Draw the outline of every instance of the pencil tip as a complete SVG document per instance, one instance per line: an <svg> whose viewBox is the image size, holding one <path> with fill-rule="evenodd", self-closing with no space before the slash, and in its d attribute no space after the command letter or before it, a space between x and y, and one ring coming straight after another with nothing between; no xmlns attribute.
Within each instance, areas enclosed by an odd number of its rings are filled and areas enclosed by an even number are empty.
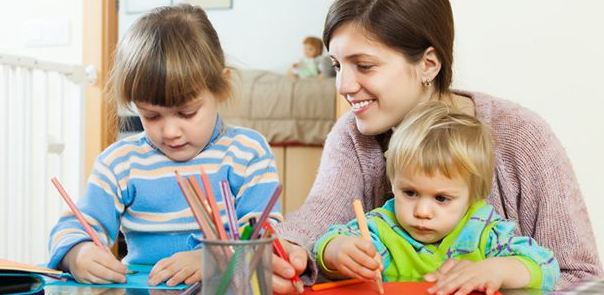
<svg viewBox="0 0 604 295"><path fill-rule="evenodd" d="M378 272L378 279L376 281L378 289L379 294L382 295L384 294L384 289L383 285L382 276L380 272Z"/></svg>
<svg viewBox="0 0 604 295"><path fill-rule="evenodd" d="M299 281L294 282L294 285L298 293L300 294L304 293L304 285L302 281L301 280L297 280Z"/></svg>

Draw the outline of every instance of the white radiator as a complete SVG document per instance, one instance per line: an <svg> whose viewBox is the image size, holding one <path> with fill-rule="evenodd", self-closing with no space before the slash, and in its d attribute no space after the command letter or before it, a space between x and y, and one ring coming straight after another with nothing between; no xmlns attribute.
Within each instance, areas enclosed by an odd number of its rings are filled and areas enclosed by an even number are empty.
<svg viewBox="0 0 604 295"><path fill-rule="evenodd" d="M60 216L68 209L49 181L52 176L57 176L75 201L82 191L84 88L86 77L84 67L46 62L17 56L0 55L0 257L26 263L45 263L49 257L47 248L49 232Z"/></svg>

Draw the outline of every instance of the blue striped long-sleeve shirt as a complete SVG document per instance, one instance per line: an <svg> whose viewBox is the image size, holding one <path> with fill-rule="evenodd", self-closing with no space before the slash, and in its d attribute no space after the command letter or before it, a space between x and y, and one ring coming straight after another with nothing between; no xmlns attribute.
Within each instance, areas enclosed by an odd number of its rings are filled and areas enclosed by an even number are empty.
<svg viewBox="0 0 604 295"><path fill-rule="evenodd" d="M220 194L220 181L227 180L235 198L234 203L240 228L251 218L259 216L266 206L279 181L274 158L265 138L254 130L236 127L226 127L218 116L209 144L194 158L185 162L177 162L168 158L158 149L154 147L144 133L125 138L115 143L102 152L95 162L85 195L79 199L78 206L103 243L109 245L114 243L120 229L124 234L129 251L123 262L129 264L152 264L177 252L193 250L201 246L199 240L191 237L201 234L187 203L176 182L175 169L185 178L192 174L200 181L200 166L208 174L225 227L228 223L223 199ZM77 244L91 239L72 213L68 212L62 216L51 232L49 245L51 257L49 267L56 268L68 251ZM280 205L276 204L271 213L270 218L281 220Z"/></svg>

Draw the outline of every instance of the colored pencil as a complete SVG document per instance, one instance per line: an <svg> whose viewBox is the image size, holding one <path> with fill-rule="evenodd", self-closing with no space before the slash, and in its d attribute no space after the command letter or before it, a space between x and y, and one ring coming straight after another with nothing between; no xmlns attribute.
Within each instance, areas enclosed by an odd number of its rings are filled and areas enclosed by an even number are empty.
<svg viewBox="0 0 604 295"><path fill-rule="evenodd" d="M322 283L311 286L311 290L315 291L319 291L331 289L345 286L357 284L364 283L364 281L359 279L349 279L345 280Z"/></svg>
<svg viewBox="0 0 604 295"><path fill-rule="evenodd" d="M254 273L253 271L251 280L252 288L252 295L257 295L257 294L261 295L264 293L262 293L259 281L258 276L255 271Z"/></svg>
<svg viewBox="0 0 604 295"><path fill-rule="evenodd" d="M234 254L228 264L221 280L219 283L219 286L216 293L220 295L225 293L231 280L234 273L234 269L237 262L243 251L245 246L237 248ZM241 241L250 240L253 231L253 227L256 221L256 217L252 217L252 218L248 220L249 224L245 226L243 232L241 236ZM255 272L250 272L250 280L253 273ZM250 269L254 269L254 267L250 267ZM255 255L258 253L254 253Z"/></svg>
<svg viewBox="0 0 604 295"><path fill-rule="evenodd" d="M242 254L244 254L244 246L240 247L237 247L230 259L224 271L222 278L219 283L216 293L217 295L221 295L225 294L233 276L236 265ZM247 237L247 235L244 230L244 236L242 236L242 240ZM248 232L252 232L249 229Z"/></svg>
<svg viewBox="0 0 604 295"><path fill-rule="evenodd" d="M290 263L288 254L282 245L282 244L277 236L273 241L273 248L277 255L283 259L287 262ZM290 280L296 289L300 294L304 292L304 285L303 283L297 274ZM275 231L268 221L264 223L266 231L270 233L271 235L275 235Z"/></svg>
<svg viewBox="0 0 604 295"><path fill-rule="evenodd" d="M180 295L194 295L199 293L201 289L201 282L196 282L185 289Z"/></svg>
<svg viewBox="0 0 604 295"><path fill-rule="evenodd" d="M188 177L188 181L197 197L205 210L208 216L211 216L212 212L212 210L208 202L207 198L202 191L200 186L199 183L195 177L191 175L191 176ZM213 222L212 219L211 222Z"/></svg>
<svg viewBox="0 0 604 295"><path fill-rule="evenodd" d="M249 240L253 231L253 227L248 225L247 224L244 228L243 232L241 236L241 240Z"/></svg>
<svg viewBox="0 0 604 295"><path fill-rule="evenodd" d="M77 219L91 238L95 245L109 252L109 249L102 244L97 236L95 232L88 223L83 215L69 196L58 179L57 177L52 177L51 181L61 196L70 208L73 213Z"/></svg>
<svg viewBox="0 0 604 295"><path fill-rule="evenodd" d="M248 281L252 281L252 283L255 279L258 284L259 292L261 294L266 294L267 287L266 282L266 277L263 270L264 268L261 263L261 258L264 251L264 245L258 245L251 257L250 261L249 266L250 271ZM264 239L268 238L270 234L266 230L259 239ZM253 227L255 223L255 217L249 220L250 225Z"/></svg>
<svg viewBox="0 0 604 295"><path fill-rule="evenodd" d="M232 195L228 181L224 180L220 182L221 186L221 192L224 202L227 214L230 230L231 236L233 240L239 240L239 230L237 218L235 209L233 204Z"/></svg>
<svg viewBox="0 0 604 295"><path fill-rule="evenodd" d="M175 171L177 183L181 190L183 195L185 198L199 227L205 238L210 239L216 239L209 225L203 216L202 210L203 210L195 198L190 195L189 192L187 183L184 181L178 171Z"/></svg>
<svg viewBox="0 0 604 295"><path fill-rule="evenodd" d="M252 234L251 240L259 237L260 231L277 201L280 195L282 189L280 184L277 184L277 186L274 191L267 205L262 213L260 217L257 221L255 226L254 227L254 231Z"/></svg>
<svg viewBox="0 0 604 295"><path fill-rule="evenodd" d="M352 204L363 239L367 240L367 241L371 242L371 239L367 224L365 217L363 208L360 200L355 199ZM384 290L382 280L381 274L380 270L377 270L378 277L376 280L377 285L379 294L384 294ZM379 258L379 253L378 256Z"/></svg>
<svg viewBox="0 0 604 295"><path fill-rule="evenodd" d="M201 177L203 186L206 192L207 198L212 211L212 215L218 234L218 238L221 240L228 240L225 229L224 230L224 225L221 220L220 212L217 205L215 196L213 192L209 178L202 167L200 167L201 173Z"/></svg>
<svg viewBox="0 0 604 295"><path fill-rule="evenodd" d="M192 189L188 184L188 182L183 180L178 171L175 171L177 182L186 200L190 207L195 219L200 227L200 229L203 234L205 239L212 240L217 239L216 231L212 226L212 222L209 216L205 215L205 211L200 203L192 194ZM220 253L215 253L215 255L223 255L229 259L230 259L232 255L232 251L227 248L220 248ZM227 266L223 264L219 264L218 266L222 271Z"/></svg>
<svg viewBox="0 0 604 295"><path fill-rule="evenodd" d="M199 202L201 210L200 210L208 226L212 232L214 237L218 237L218 233L213 220L211 212L212 212L207 201L204 197L204 195L200 188L198 183L194 176L190 176L186 179L188 184L191 189L190 192L192 192L194 196Z"/></svg>

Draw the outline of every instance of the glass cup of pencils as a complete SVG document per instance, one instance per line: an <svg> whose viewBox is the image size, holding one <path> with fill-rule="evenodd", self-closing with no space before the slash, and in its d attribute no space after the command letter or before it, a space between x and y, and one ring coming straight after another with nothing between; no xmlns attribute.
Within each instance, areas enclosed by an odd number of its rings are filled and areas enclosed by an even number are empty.
<svg viewBox="0 0 604 295"><path fill-rule="evenodd" d="M202 254L203 259L202 282L202 295L249 294L272 294L272 244L274 237L249 240L204 240Z"/></svg>

